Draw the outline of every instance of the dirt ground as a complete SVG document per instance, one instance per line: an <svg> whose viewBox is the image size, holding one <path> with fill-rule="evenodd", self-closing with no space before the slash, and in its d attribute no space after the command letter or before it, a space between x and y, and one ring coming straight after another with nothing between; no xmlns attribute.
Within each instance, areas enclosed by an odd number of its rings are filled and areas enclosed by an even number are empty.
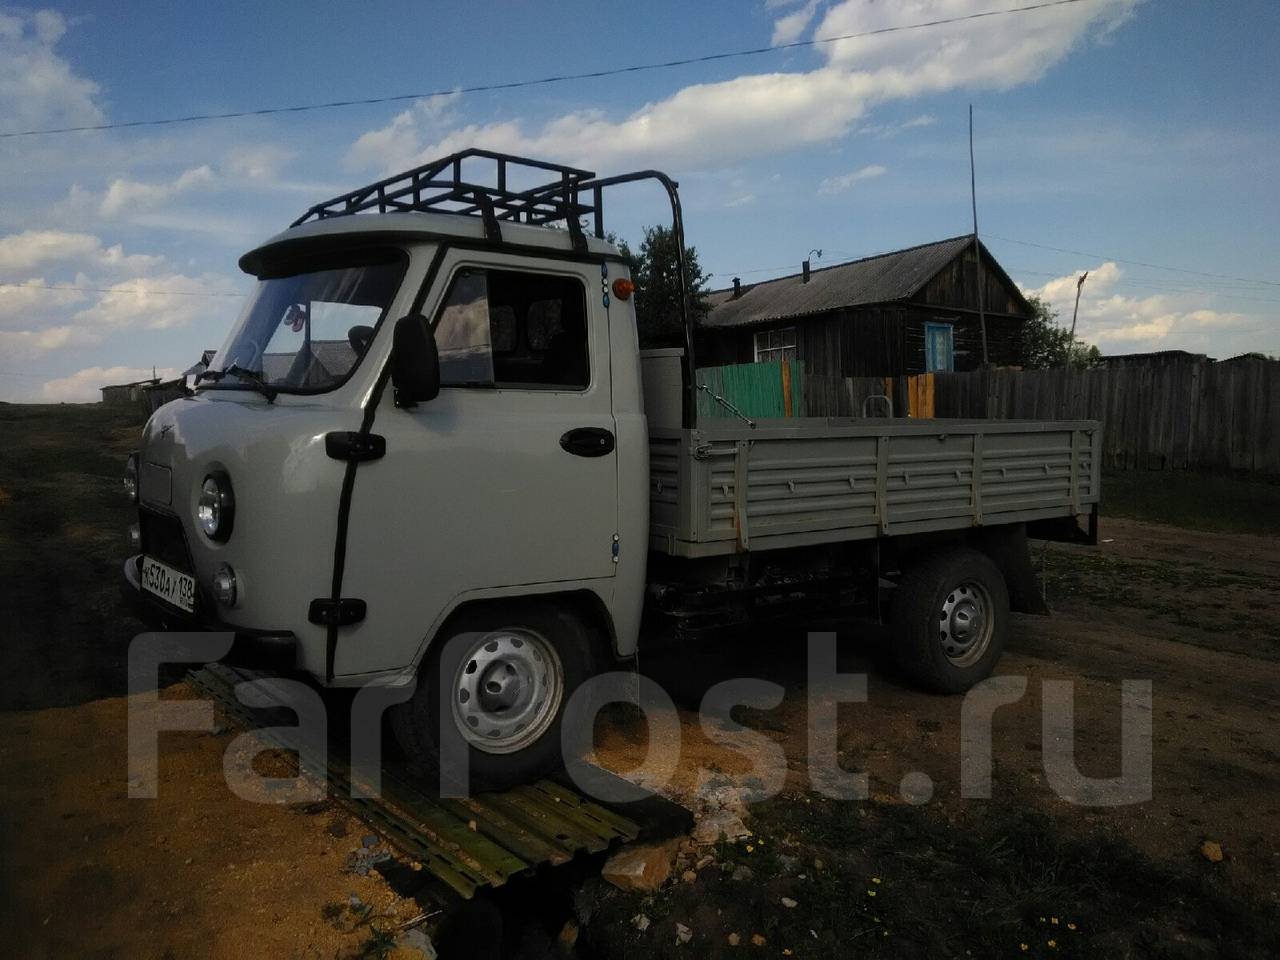
<svg viewBox="0 0 1280 960"><path fill-rule="evenodd" d="M807 775L804 635L761 635L723 652L706 651L692 668L687 654L648 659L644 670L677 695L681 718L681 771L672 792L696 806L699 768L716 784L741 784L755 756L708 741L699 728L696 706L710 684L735 676L763 676L786 687L785 702L771 711L744 711L739 719L784 747L788 768L784 797L751 810L750 824L761 834L774 833L793 859L807 849L832 863L849 853L869 872L898 872L897 883L922 890L935 843L951 844L958 830L983 850L1009 847L1039 866L1009 879L1033 891L1037 875L1105 857L1124 859L1133 868L1121 877L1086 871L1059 893L1077 903L1075 930L1088 929L1079 955L1273 956L1280 943L1274 919L1280 908L1280 734L1275 719L1280 702L1280 542L1272 538L1213 534L1108 518L1097 548L1035 545L1055 611L1051 618L1018 616L999 674L1027 677L1027 693L1018 703L1000 708L993 726L994 781L990 802L960 798L960 699L926 695L899 683L877 654L882 639L872 627L842 627L840 671L869 673L868 701L840 707L838 729L841 767L870 774L870 803L833 805L840 828L814 847L821 820ZM1081 772L1096 778L1120 774L1120 679L1152 681L1152 799L1132 806L1083 808L1060 799L1046 781L1043 765L1041 681L1071 680L1075 690L1076 759ZM651 916L698 927L695 947L712 956L727 949L727 935L795 920L777 901L759 903L743 885L706 889L701 875L691 888L647 907ZM640 764L650 746L642 722L610 728L598 756L620 771ZM1010 894L1004 919L1019 921L1003 939L978 945L1009 955L1036 955L1038 916L1020 918L1028 903ZM976 940L929 940L918 936L874 948L864 939L855 954L898 956L962 955ZM929 834L922 865L897 847L869 857L881 842L878 831L904 828ZM1153 903L1139 895L1131 905L1141 918L1165 917L1153 932L1139 929L1131 912L1107 915L1106 899L1123 902L1141 887L1143 872L1161 893ZM840 949L814 929L796 929L788 942L795 957ZM911 808L902 798L904 776L927 773L934 787L928 804ZM662 956L672 933L656 921L642 934L627 928L621 943L644 943ZM1206 933L1195 909L1223 917L1226 903L1250 905L1233 926ZM1067 864L1044 856L1036 845L1047 838L1071 851ZM931 900L928 917L908 915L904 923L936 926L944 900ZM1063 955L1064 942L1040 935L1042 955ZM1222 846L1223 861L1211 863L1200 850L1206 839ZM1264 920L1262 930L1244 931L1252 915ZM840 917L835 928L864 918L857 912ZM964 860L969 883L982 876Z"/></svg>
<svg viewBox="0 0 1280 960"><path fill-rule="evenodd" d="M994 796L1014 796L1066 822L1106 823L1154 859L1182 859L1195 854L1204 838L1216 839L1229 853L1224 870L1257 882L1280 905L1280 767L1280 589L1280 539L1195 532L1119 519L1106 519L1099 548L1048 545L1043 574L1055 609L1053 617L1015 616L1011 642L997 673L1027 677L1026 696L998 711L993 728ZM873 626L840 625L841 672L869 674L868 701L840 707L839 748L843 768L870 773L872 794L898 796L904 775L925 772L934 783L933 803L959 803L960 698L934 696L905 686L875 654L883 638ZM769 712L749 711L744 720L783 746L788 762L788 789L807 789L804 635L760 635L726 650L703 650L692 669L687 651L643 661L642 669L675 695L682 710L681 771L674 792L692 799L698 768L730 775L748 770L751 763L701 735L696 707L710 684L735 676L763 677L785 686L784 704ZM1043 778L1041 682L1066 679L1075 683L1077 762L1082 773L1099 778L1120 774L1120 680L1151 680L1153 695L1153 800L1110 809L1080 808L1059 799ZM642 726L608 729L598 758L617 770L639 763L649 745Z"/></svg>
<svg viewBox="0 0 1280 960"><path fill-rule="evenodd" d="M1280 955L1280 595L1280 539L1105 518L1098 548L1034 545L1055 614L1048 618L1017 616L999 673L1027 677L1026 695L995 714L993 798L982 802L960 798L960 700L911 690L882 660L883 631L865 624L812 625L839 634L841 672L869 674L867 702L841 705L837 722L840 764L871 777L867 802L831 802L814 793L807 774L805 630L745 632L728 644L643 657L640 666L679 706L681 756L672 794L699 808L698 769L724 792L746 784L752 757L706 739L695 712L707 688L744 675L775 681L786 691L777 709L736 711L734 717L783 747L788 774L782 795L741 811L754 837L696 852L687 875L655 895L617 894L597 884L563 891L566 901L595 903L577 945L577 956L887 956L1272 957ZM136 627L116 607L113 579L128 515L116 478L136 424L101 409L41 413L0 405L0 428L8 444L36 451L24 467L0 461L0 570L14 587L0 595L6 689L0 715L0 928L8 955L20 957L345 957L386 955L371 927L405 919L419 909L374 875L357 876L345 868L368 830L327 803L282 808L235 799L222 780L222 754L235 733L166 733L161 740L159 799L128 800L123 652ZM1077 760L1082 773L1099 778L1120 773L1120 680L1152 682L1153 798L1130 807L1080 807L1057 798L1043 770L1042 681L1074 681ZM644 724L626 716L600 728L600 762L622 772L637 765L649 746ZM919 806L903 801L920 783L920 772L932 782L932 796ZM1221 845L1220 862L1203 855L1205 840ZM86 435L94 436L93 456L76 459ZM570 910L546 919L552 939ZM179 683L164 695L190 695Z"/></svg>
<svg viewBox="0 0 1280 960"><path fill-rule="evenodd" d="M0 901L0 924L17 957L183 958L188 957L327 958L356 955L374 931L349 909L352 896L390 922L407 920L419 911L414 903L397 898L375 874L360 876L345 869L348 856L361 848L369 830L328 804L289 806L249 803L231 795L221 776L223 753L234 732L163 734L157 799L129 799L126 763L127 699L110 697L80 706L0 714L0 780L6 784L0 822L6 890ZM195 695L181 684L165 692L167 697Z"/></svg>

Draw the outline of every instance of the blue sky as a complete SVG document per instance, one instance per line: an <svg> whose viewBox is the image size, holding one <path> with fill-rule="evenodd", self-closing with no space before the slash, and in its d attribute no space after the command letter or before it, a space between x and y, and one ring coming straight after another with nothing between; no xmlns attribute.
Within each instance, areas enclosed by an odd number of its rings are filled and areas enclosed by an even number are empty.
<svg viewBox="0 0 1280 960"><path fill-rule="evenodd" d="M1023 288L1044 294L1069 317L1077 272L1089 269L1079 330L1108 353L1180 347L1222 357L1253 349L1280 354L1280 91L1273 51L1280 36L1280 6L1267 0L1084 0L1052 9L619 77L313 113L0 140L0 400L90 400L101 384L185 367L224 338L248 282L235 268L236 257L318 200L448 150L475 143L580 164L605 174L655 164L681 179L689 237L718 285L794 272L811 247L828 263L968 232L967 104L974 103L980 228L992 250ZM0 130L33 129L440 90L839 35L1021 5L1020 0L759 0L753 3L559 3L181 4L121 1L0 9ZM611 206L611 226L627 237L663 217L660 197L637 189Z"/></svg>

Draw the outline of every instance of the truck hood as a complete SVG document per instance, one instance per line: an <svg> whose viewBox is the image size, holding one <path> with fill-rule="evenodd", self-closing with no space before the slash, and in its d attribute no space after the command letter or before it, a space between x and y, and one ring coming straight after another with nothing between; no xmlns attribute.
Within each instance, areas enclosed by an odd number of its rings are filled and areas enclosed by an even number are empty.
<svg viewBox="0 0 1280 960"><path fill-rule="evenodd" d="M309 670L314 656L323 671L323 631L306 620L310 600L328 595L344 464L326 456L324 438L329 431L358 429L359 412L282 399L273 404L248 391L208 391L197 396L176 400L159 409L145 426L139 461L139 501L145 520L180 526L198 588L201 617L245 628L294 632ZM228 476L234 497L234 516L230 536L223 542L211 540L198 526L194 517L202 483L214 471ZM231 565L237 579L237 601L234 607L215 606L207 588L212 577L223 564Z"/></svg>

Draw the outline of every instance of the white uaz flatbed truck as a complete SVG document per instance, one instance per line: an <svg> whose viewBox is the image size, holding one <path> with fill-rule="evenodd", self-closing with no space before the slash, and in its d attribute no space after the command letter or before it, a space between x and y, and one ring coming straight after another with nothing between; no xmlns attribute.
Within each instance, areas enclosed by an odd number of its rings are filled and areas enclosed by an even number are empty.
<svg viewBox="0 0 1280 960"><path fill-rule="evenodd" d="M445 723L465 742L475 780L496 785L535 776L558 763L565 701L585 679L635 655L640 634L684 638L769 617L800 619L857 602L874 615L889 611L900 661L923 685L941 692L960 692L989 675L1004 646L1009 610L1042 608L1026 549L1026 534L1069 537L1098 505L1100 430L1096 422L1003 422L889 419L698 420L693 335L684 303L685 349L658 351L641 361L627 265L604 236L602 193L615 184L655 179L667 192L679 251L683 232L676 184L655 170L602 179L587 171L470 149L319 205L239 261L260 282L192 396L170 402L150 417L126 478L138 506L137 553L124 564L130 595L162 626L234 631L233 656L300 670L329 687L419 681L411 699L394 709L393 726L407 753L426 764L437 758Z"/></svg>

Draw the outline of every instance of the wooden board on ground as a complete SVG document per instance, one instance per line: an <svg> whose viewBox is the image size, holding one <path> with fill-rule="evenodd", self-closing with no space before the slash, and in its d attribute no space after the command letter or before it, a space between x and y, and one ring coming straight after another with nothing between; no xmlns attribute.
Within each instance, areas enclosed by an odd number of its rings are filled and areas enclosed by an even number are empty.
<svg viewBox="0 0 1280 960"><path fill-rule="evenodd" d="M456 894L468 898L546 865L557 866L580 856L598 854L637 839L661 839L689 830L693 819L685 808L658 797L615 807L603 805L578 792L567 780L546 779L500 792L484 793L463 799L433 797L427 785L394 760L383 762L380 797L352 796L352 774L344 744L332 744L325 759L330 798L340 803ZM297 723L284 695L269 708L248 708L235 697L235 685L246 681L271 680L271 675L212 663L189 675L193 684L219 702L233 722L247 729L260 729L270 737L269 727L292 727Z"/></svg>

